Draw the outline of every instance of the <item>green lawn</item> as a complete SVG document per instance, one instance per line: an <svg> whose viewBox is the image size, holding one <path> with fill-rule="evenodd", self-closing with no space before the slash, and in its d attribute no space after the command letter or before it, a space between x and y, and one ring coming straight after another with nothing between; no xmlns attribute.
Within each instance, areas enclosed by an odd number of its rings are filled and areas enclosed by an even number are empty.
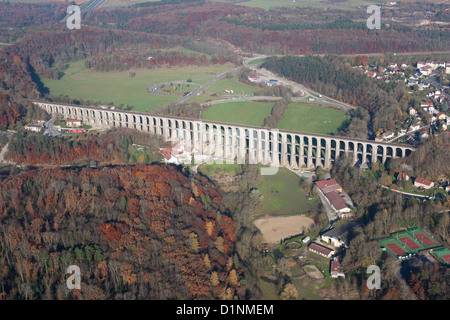
<svg viewBox="0 0 450 320"><path fill-rule="evenodd" d="M219 164L215 163L213 164L203 164L198 167L198 172L207 175L226 174L235 174L239 169L239 164L229 164L223 163L225 164Z"/></svg>
<svg viewBox="0 0 450 320"><path fill-rule="evenodd" d="M215 93L225 95L229 94L224 89L229 89L233 90L233 95L253 95L256 90L261 90L256 86L251 86L243 83L239 81L236 73L234 73L232 78L224 78L218 81L211 86L205 89L206 92Z"/></svg>
<svg viewBox="0 0 450 320"><path fill-rule="evenodd" d="M246 101L239 101L235 102L227 102L213 105L202 112L202 116L203 120L206 120L222 122L238 124L243 124L260 127L264 124L264 120L270 113L274 103Z"/></svg>
<svg viewBox="0 0 450 320"><path fill-rule="evenodd" d="M130 78L129 71L117 72L94 72L84 69L84 61L78 61L69 64L69 68L65 71L65 75L59 80L47 79L42 79L45 86L49 88L51 94L62 94L67 95L73 98L84 99L101 102L107 104L111 103L117 106L121 104L133 106L133 110L142 111L151 111L162 105L178 100L181 97L173 96L157 96L146 92L146 89L156 84L166 82L191 79L202 79L211 76L211 73L217 74L234 67L230 64L205 66L195 66L166 68L144 69L133 70L136 74L135 78Z"/></svg>
<svg viewBox="0 0 450 320"><path fill-rule="evenodd" d="M278 129L306 132L321 134L333 134L337 133L337 130L348 117L344 112L336 109L318 106L313 104L299 103L291 103L288 108L284 117L279 121Z"/></svg>
<svg viewBox="0 0 450 320"><path fill-rule="evenodd" d="M305 193L299 188L299 177L294 173L284 168L279 168L277 174L273 175L263 175L261 183L258 188L263 195L263 202L264 212L269 214L286 215L302 213L306 213L310 210L315 212L318 208L318 203L317 199L307 200Z"/></svg>
<svg viewBox="0 0 450 320"><path fill-rule="evenodd" d="M255 65L263 62L267 59L265 58L260 58L252 60L247 64L251 65Z"/></svg>

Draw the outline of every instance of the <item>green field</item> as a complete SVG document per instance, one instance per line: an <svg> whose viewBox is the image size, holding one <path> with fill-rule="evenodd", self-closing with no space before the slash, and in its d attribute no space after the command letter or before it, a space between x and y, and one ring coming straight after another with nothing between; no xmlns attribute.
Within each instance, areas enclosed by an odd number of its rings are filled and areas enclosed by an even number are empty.
<svg viewBox="0 0 450 320"><path fill-rule="evenodd" d="M259 64L265 61L267 59L265 58L259 58L257 59L251 60L248 64L250 65L254 65Z"/></svg>
<svg viewBox="0 0 450 320"><path fill-rule="evenodd" d="M291 103L288 108L284 117L279 121L278 129L323 134L335 134L340 126L348 117L344 112L336 109L318 106L313 104L299 103Z"/></svg>
<svg viewBox="0 0 450 320"><path fill-rule="evenodd" d="M280 168L276 175L263 175L261 183L258 188L263 195L263 202L264 212L268 214L285 215L304 213L317 210L319 205L317 199L308 200L305 193L299 188L299 177L294 173L284 168Z"/></svg>
<svg viewBox="0 0 450 320"><path fill-rule="evenodd" d="M236 73L234 73L232 78L224 78L218 81L211 86L205 89L206 92L226 95L228 94L224 89L229 89L233 90L233 95L253 95L255 91L260 90L258 87L245 84L239 81Z"/></svg>
<svg viewBox="0 0 450 320"><path fill-rule="evenodd" d="M70 64L64 75L60 80L46 79L41 79L45 86L49 88L51 94L58 95L60 94L67 95L73 98L95 101L107 104L120 105L120 104L133 106L133 110L140 111L151 111L162 105L178 100L181 97L173 96L158 96L146 92L146 89L156 84L166 82L191 79L203 79L211 76L211 74L217 74L232 68L232 64L204 66L195 66L166 68L144 69L132 70L137 73L133 79L129 75L130 71L114 72L94 72L84 69L84 61L77 61Z"/></svg>
<svg viewBox="0 0 450 320"><path fill-rule="evenodd" d="M227 102L213 105L202 112L202 119L206 120L238 124L245 124L259 127L264 124L264 120L271 112L274 103L247 101L239 101L235 102Z"/></svg>
<svg viewBox="0 0 450 320"><path fill-rule="evenodd" d="M201 164L198 168L198 172L208 176L211 176L219 174L236 174L239 170L239 164L234 163L230 164L225 163L223 164L219 164L215 163L213 164Z"/></svg>

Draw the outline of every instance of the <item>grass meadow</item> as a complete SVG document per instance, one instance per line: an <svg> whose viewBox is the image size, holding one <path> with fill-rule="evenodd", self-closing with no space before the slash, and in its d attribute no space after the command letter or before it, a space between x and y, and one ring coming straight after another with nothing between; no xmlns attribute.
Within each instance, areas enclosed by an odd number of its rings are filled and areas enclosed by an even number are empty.
<svg viewBox="0 0 450 320"><path fill-rule="evenodd" d="M262 126L264 124L264 120L271 112L274 103L247 101L238 101L234 102L228 102L215 104L202 112L202 116L203 120L216 121L237 124L245 124L258 127Z"/></svg>
<svg viewBox="0 0 450 320"><path fill-rule="evenodd" d="M344 112L333 108L323 107L317 105L304 103L291 103L286 111L285 116L279 121L278 129L304 132L322 134L336 134L338 129L348 117Z"/></svg>
<svg viewBox="0 0 450 320"><path fill-rule="evenodd" d="M309 211L317 211L319 203L317 199L308 200L306 194L300 189L299 184L300 178L294 173L284 168L279 168L277 174L273 175L263 175L262 180L258 188L263 195L263 206L265 214L280 215L289 215L302 213L306 213Z"/></svg>
<svg viewBox="0 0 450 320"><path fill-rule="evenodd" d="M204 66L195 66L166 68L142 69L133 70L136 74L134 78L130 78L129 74L131 70L127 71L105 72L94 72L84 69L84 61L71 62L65 71L65 75L60 80L46 79L41 79L44 84L49 90L51 94L58 95L67 95L73 98L82 99L100 102L106 104L120 105L120 104L133 106L133 110L140 111L151 111L162 105L168 104L179 99L181 97L173 96L158 96L147 93L146 89L151 87L156 84L166 82L191 79L195 82L195 79L203 79L211 76L212 73L217 74L232 68L232 64Z"/></svg>

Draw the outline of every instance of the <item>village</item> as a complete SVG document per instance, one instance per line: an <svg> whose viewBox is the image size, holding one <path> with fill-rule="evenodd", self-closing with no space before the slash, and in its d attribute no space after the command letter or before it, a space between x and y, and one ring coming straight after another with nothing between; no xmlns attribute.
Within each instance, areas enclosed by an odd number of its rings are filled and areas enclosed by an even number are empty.
<svg viewBox="0 0 450 320"><path fill-rule="evenodd" d="M404 117L403 123L398 124L395 131L385 130L381 130L376 133L375 140L380 141L414 144L433 135L444 134L449 134L448 128L450 125L450 118L448 114L450 105L450 96L448 92L449 87L448 76L450 73L450 61L445 62L433 60L417 61L415 66L408 63L397 64L396 62L387 63L386 67L380 66L377 68L361 65L353 68L360 68L364 74L371 78L377 79L388 83L392 81L405 82L410 95L414 95L420 100L419 104L409 107Z"/></svg>

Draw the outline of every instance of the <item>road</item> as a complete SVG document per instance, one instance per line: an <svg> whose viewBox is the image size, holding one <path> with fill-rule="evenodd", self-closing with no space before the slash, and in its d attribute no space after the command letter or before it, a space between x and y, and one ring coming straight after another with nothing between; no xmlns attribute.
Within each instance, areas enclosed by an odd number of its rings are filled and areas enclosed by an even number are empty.
<svg viewBox="0 0 450 320"><path fill-rule="evenodd" d="M220 74L215 76L214 78L204 85L199 87L193 91L192 91L182 98L175 103L177 104L181 104L185 102L192 97L195 96L200 92L209 86L213 84L218 80L225 76L225 75L229 73L234 72L242 68L242 66L240 66L224 72Z"/></svg>
<svg viewBox="0 0 450 320"><path fill-rule="evenodd" d="M150 88L149 92L155 95L166 95L160 92L159 93L159 89L163 86L166 86L178 84L183 84L195 86L198 88L202 87L201 86L200 84L184 81L173 81L169 82L157 84Z"/></svg>
<svg viewBox="0 0 450 320"><path fill-rule="evenodd" d="M413 194L415 193L409 193L397 190L392 189L387 187L388 186L381 186L382 188L398 193L403 195L406 196L418 198L424 200L430 200L431 198L431 197L423 195Z"/></svg>
<svg viewBox="0 0 450 320"><path fill-rule="evenodd" d="M244 66L250 69L254 72L261 74L266 77L272 79L277 79L280 84L285 86L291 89L293 93L298 95L300 95L292 100L299 101L309 101L309 99L314 99L314 102L326 104L331 105L337 107L346 111L350 110L355 109L355 107L337 100L324 96L319 93L307 88L299 83L290 80L273 73L268 70L263 68L259 68L258 65L254 65L248 64L253 60L259 59L268 57L265 55L257 55L250 58L244 59Z"/></svg>
<svg viewBox="0 0 450 320"><path fill-rule="evenodd" d="M55 137L60 135L61 134L55 127L53 123L54 123L55 118L53 118L51 119L45 123L44 124L44 135L55 136Z"/></svg>

